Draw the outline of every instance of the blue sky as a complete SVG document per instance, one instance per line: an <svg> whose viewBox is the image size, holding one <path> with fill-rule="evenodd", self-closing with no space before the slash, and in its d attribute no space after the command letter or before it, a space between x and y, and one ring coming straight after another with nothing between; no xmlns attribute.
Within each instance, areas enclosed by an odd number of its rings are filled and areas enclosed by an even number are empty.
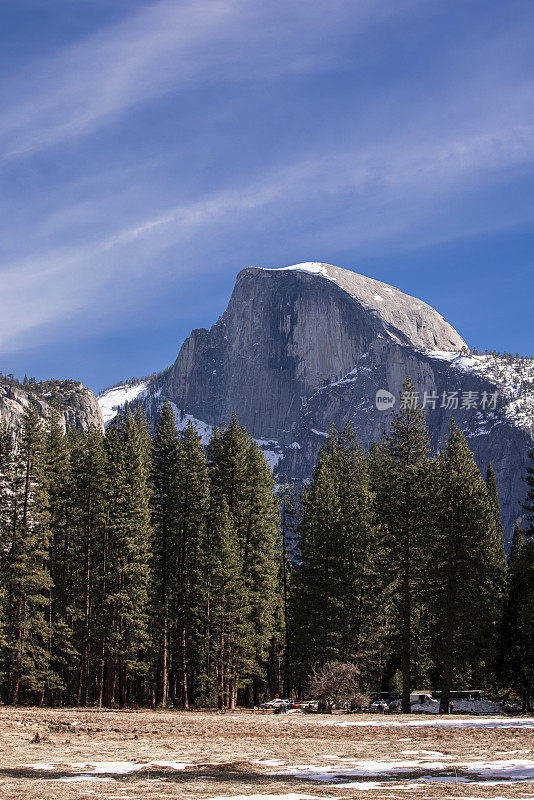
<svg viewBox="0 0 534 800"><path fill-rule="evenodd" d="M534 4L529 0L308 0L157 0L1 0L0 57L0 371L44 377L78 377L96 391L120 379L167 367L192 327L209 327L225 309L237 273L244 265L281 266L306 261L327 261L385 281L436 306L472 346L534 354L532 299L534 295Z"/></svg>

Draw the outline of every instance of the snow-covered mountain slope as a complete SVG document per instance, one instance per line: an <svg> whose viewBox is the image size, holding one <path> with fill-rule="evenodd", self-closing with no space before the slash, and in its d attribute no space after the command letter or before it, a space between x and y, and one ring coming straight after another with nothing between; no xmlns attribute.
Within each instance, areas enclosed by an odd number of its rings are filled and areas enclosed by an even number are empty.
<svg viewBox="0 0 534 800"><path fill-rule="evenodd" d="M123 407L126 403L132 403L143 398L146 393L148 385L146 381L132 384L119 385L103 392L96 397L100 408L105 426L116 416L118 410Z"/></svg>
<svg viewBox="0 0 534 800"><path fill-rule="evenodd" d="M428 355L448 362L453 369L478 375L484 378L496 386L500 394L504 416L513 423L534 435L534 359L510 355L506 356L497 354L465 355L439 351L430 351Z"/></svg>

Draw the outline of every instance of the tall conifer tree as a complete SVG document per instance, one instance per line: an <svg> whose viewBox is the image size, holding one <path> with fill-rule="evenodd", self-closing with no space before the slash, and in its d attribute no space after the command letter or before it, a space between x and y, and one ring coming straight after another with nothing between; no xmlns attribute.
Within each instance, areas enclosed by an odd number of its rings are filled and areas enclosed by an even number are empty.
<svg viewBox="0 0 534 800"><path fill-rule="evenodd" d="M41 704L49 686L55 684L55 676L50 673L50 642L51 630L47 613L51 583L48 565L50 539L47 477L46 473L44 432L42 422L34 404L25 409L17 450L14 455L9 484L9 524L2 550L3 567L6 583L4 614L5 624L4 654L5 696L7 703L17 703L22 690L32 693L34 701Z"/></svg>
<svg viewBox="0 0 534 800"><path fill-rule="evenodd" d="M177 507L177 572L175 577L174 610L176 621L176 645L175 676L179 684L179 697L182 707L188 708L192 681L191 666L195 673L198 663L198 645L200 636L203 589L200 579L202 568L202 545L209 503L209 487L206 455L199 435L190 420L179 436L178 458Z"/></svg>
<svg viewBox="0 0 534 800"><path fill-rule="evenodd" d="M417 401L417 394L413 383L408 376L403 386L403 407L393 418L390 429L385 433L374 456L375 465L373 469L380 516L384 529L384 544L387 555L384 576L391 589L396 615L396 624L401 640L401 666L403 683L402 709L405 714L411 711L410 699L413 659L413 629L420 610L424 572L422 565L425 558L430 524L429 503L432 496L430 448L430 440L424 412Z"/></svg>
<svg viewBox="0 0 534 800"><path fill-rule="evenodd" d="M462 432L451 422L448 438L437 462L438 478L436 489L436 527L432 543L432 611L435 658L441 692L440 713L448 713L454 678L467 682L475 664L481 660L487 661L493 656L492 649L495 643L492 636L498 622L500 610L494 596L495 587L498 583L497 571L495 501L489 493Z"/></svg>
<svg viewBox="0 0 534 800"><path fill-rule="evenodd" d="M117 687L119 705L125 705L130 681L133 677L146 673L147 665L145 656L149 644L148 627L148 594L150 574L150 496L145 443L132 412L128 409L124 415L118 415L108 429L107 443L109 491L108 495L109 511L104 574L105 589L104 598L107 627L104 648L104 705L112 705Z"/></svg>
<svg viewBox="0 0 534 800"><path fill-rule="evenodd" d="M203 697L211 704L215 703L220 708L231 707L233 694L232 681L234 668L233 655L240 644L243 634L243 622L247 609L247 600L242 572L238 534L224 497L216 499L212 497L207 523L204 534L203 559L204 610L203 647L203 668L201 673Z"/></svg>
<svg viewBox="0 0 534 800"><path fill-rule="evenodd" d="M64 691L69 688L70 678L76 668L78 656L74 641L74 619L77 612L75 606L77 599L75 586L77 563L77 546L74 526L75 522L72 473L69 440L60 422L59 412L53 409L47 421L46 446L46 466L49 498L50 556L50 571L52 583L49 605L49 623L51 627L51 666L60 679L57 689L57 700L61 704Z"/></svg>
<svg viewBox="0 0 534 800"><path fill-rule="evenodd" d="M501 646L501 677L506 684L521 694L523 711L531 711L534 704L534 585L534 466L529 465L524 479L527 489L526 497L521 506L527 513L525 520L529 526L524 532L519 521L516 525L508 562L507 591L503 620ZM534 452L530 452L528 457L534 463Z"/></svg>
<svg viewBox="0 0 534 800"><path fill-rule="evenodd" d="M274 482L270 471L260 450L233 414L229 424L216 428L208 446L209 472L213 507L220 510L226 503L229 515L228 529L235 531L240 563L240 598L235 598L241 614L235 619L228 685L225 689L226 701L231 708L236 705L238 688L251 683L263 673L262 665L273 630L273 617L275 608L276 568L275 544L277 539L278 513Z"/></svg>
<svg viewBox="0 0 534 800"><path fill-rule="evenodd" d="M358 661L364 681L376 680L380 660L377 647L381 626L380 612L381 600L377 570L381 558L373 494L370 488L367 460L362 447L348 423L340 435L332 428L327 441L319 456L311 485L304 492L302 521L300 527L301 563L295 571L295 590L294 599L298 665L302 681L314 666L332 661Z"/></svg>
<svg viewBox="0 0 534 800"><path fill-rule="evenodd" d="M293 567L296 559L297 531L300 510L299 503L299 497L293 483L285 476L279 488L280 506L280 571L279 580L281 595L282 628L283 636L283 664L284 682L283 691L284 697L290 697L293 684L292 676L293 646L293 634L290 614Z"/></svg>
<svg viewBox="0 0 534 800"><path fill-rule="evenodd" d="M152 474L153 493L152 498L153 547L152 560L153 579L152 586L152 612L154 623L153 643L156 655L155 664L156 700L165 706L168 701L169 687L171 615L178 571L177 539L178 517L178 496L179 452L178 433L173 413L167 400L157 418L154 431L154 450Z"/></svg>
<svg viewBox="0 0 534 800"><path fill-rule="evenodd" d="M76 532L76 559L77 567L74 572L75 595L79 599L75 624L75 641L79 656L78 673L75 688L75 698L78 705L85 706L91 700L101 703L102 682L101 677L103 643L107 624L104 614L105 578L107 567L107 525L108 519L107 466L103 432L92 425L85 433L74 438L72 450L72 472L75 489L73 495Z"/></svg>

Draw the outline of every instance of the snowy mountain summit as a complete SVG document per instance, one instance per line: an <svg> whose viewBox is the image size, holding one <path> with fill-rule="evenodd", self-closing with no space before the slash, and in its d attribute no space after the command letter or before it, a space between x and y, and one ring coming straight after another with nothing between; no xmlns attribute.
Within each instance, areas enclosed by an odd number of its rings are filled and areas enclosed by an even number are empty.
<svg viewBox="0 0 534 800"><path fill-rule="evenodd" d="M309 262L276 269L249 266L239 273L226 311L210 329L196 329L184 342L174 364L146 384L126 388L129 396L136 392L152 419L165 398L170 401L180 424L192 418L206 438L212 426L228 419L233 411L254 436L277 472L301 480L310 476L315 458L332 421L339 430L349 420L365 445L379 438L391 412L399 409L401 387L408 374L415 383L419 401L424 403L435 445L445 436L452 415L466 434L483 473L491 459L498 482L507 536L521 512L519 502L525 493L521 477L525 469L528 450L534 447L534 361L505 356L472 354L462 336L430 305L380 281L325 263ZM117 388L99 398L105 419L111 418L121 400ZM377 407L376 396L382 390L396 398L388 413Z"/></svg>
<svg viewBox="0 0 534 800"><path fill-rule="evenodd" d="M330 264L315 262L309 262L271 270L251 267L248 269L263 269L270 272L296 272L320 277L331 281L364 308L381 320L386 336L401 344L411 344L418 347L448 350L460 350L467 347L466 343L448 322L430 306L417 298L412 297L391 286L376 280Z"/></svg>

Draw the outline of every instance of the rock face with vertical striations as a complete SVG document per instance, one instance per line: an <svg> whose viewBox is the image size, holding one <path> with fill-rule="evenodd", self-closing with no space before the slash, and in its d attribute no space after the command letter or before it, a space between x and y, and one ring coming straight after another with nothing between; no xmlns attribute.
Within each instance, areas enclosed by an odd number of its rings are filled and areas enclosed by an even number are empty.
<svg viewBox="0 0 534 800"><path fill-rule="evenodd" d="M176 401L180 408L212 424L226 418L236 409L241 420L256 437L266 439L290 428L300 416L303 402L318 387L347 373L375 341L382 339L394 343L438 350L460 350L466 344L452 327L431 307L391 287L340 268L323 264L304 264L280 270L246 268L240 272L226 312L210 330L195 330L183 345L163 387L163 393Z"/></svg>
<svg viewBox="0 0 534 800"><path fill-rule="evenodd" d="M349 420L366 445L380 436L392 413L378 410L374 401L379 388L395 395L395 409L399 407L399 391L409 373L422 399L427 398L428 421L436 447L446 434L452 412L465 433L484 474L491 459L496 473L507 536L521 512L519 501L525 492L521 477L527 462L527 451L534 446L534 361L495 356L471 356L464 340L440 314L425 303L383 283L328 264L308 263L280 269L246 268L239 273L228 307L213 328L194 330L183 345L174 364L151 383L140 395L149 415L153 415L166 396L172 404L179 424L195 419L206 437L211 426L228 419L234 410L260 444L275 471L303 481L311 475L314 461L332 423L339 429ZM478 404L465 402L476 395Z"/></svg>

